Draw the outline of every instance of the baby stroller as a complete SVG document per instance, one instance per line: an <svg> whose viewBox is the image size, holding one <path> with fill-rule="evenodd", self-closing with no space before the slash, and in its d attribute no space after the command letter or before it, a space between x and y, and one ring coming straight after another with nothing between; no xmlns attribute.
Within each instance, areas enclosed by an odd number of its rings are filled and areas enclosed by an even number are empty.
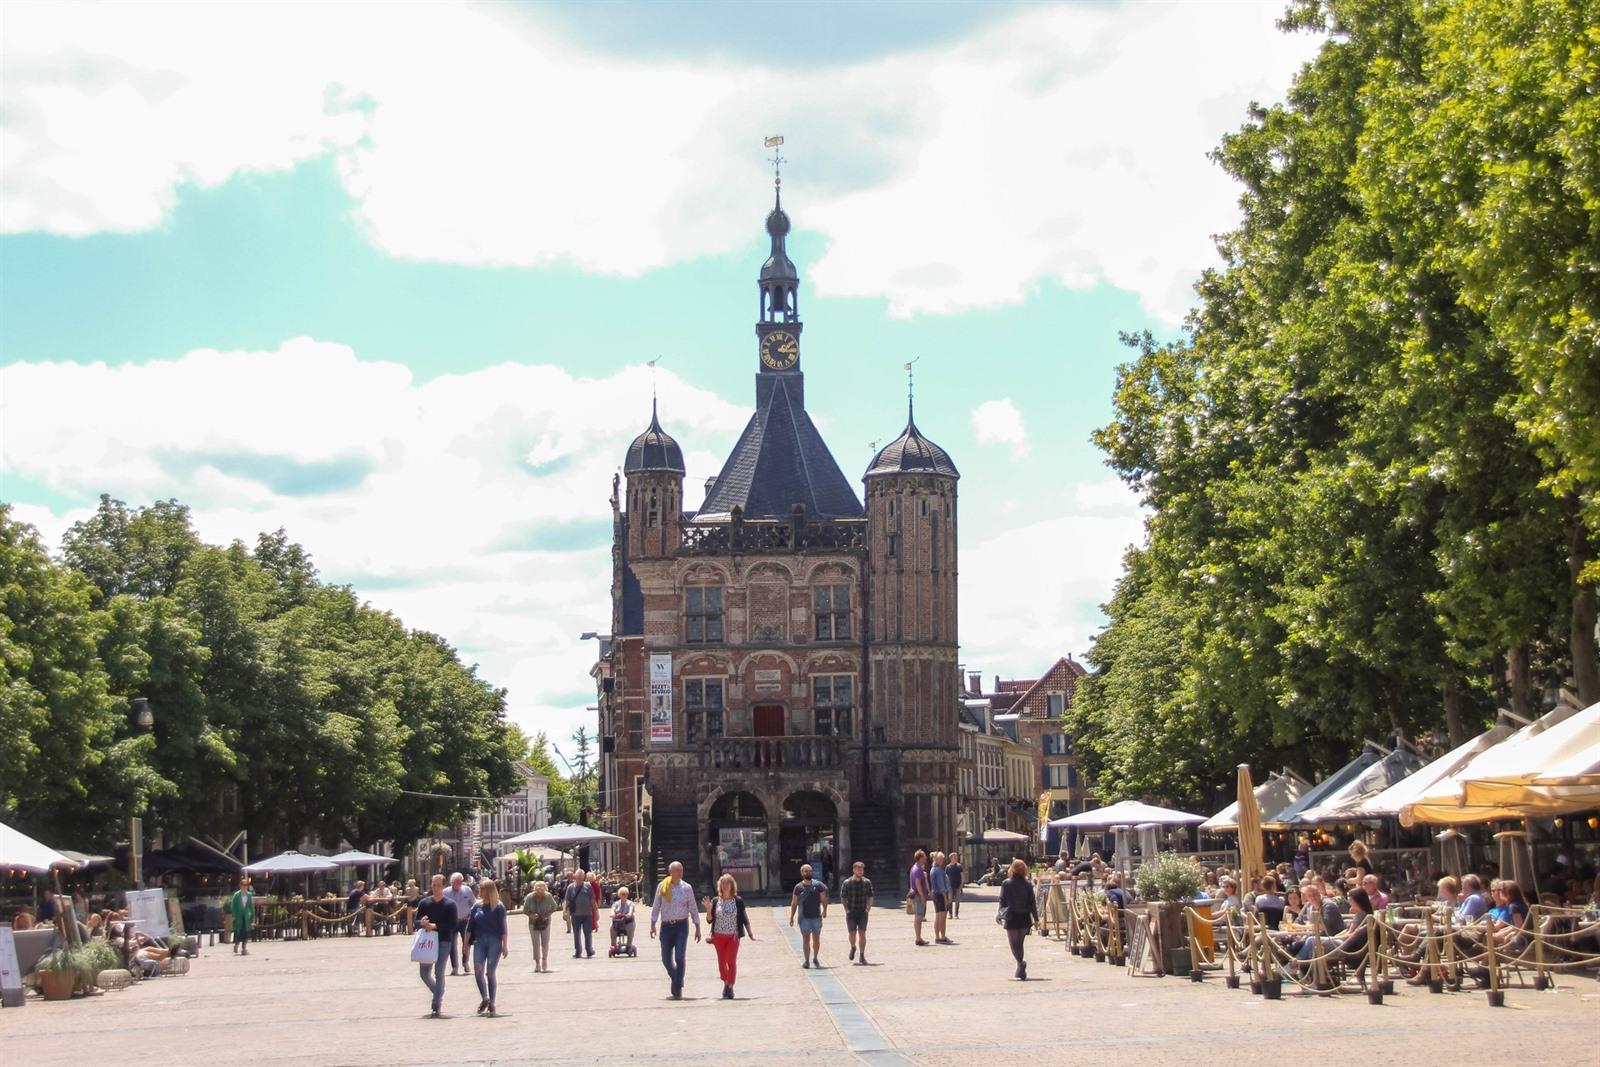
<svg viewBox="0 0 1600 1067"><path fill-rule="evenodd" d="M611 925L609 957L625 956L630 957L637 957L638 953L637 947L631 943L636 920L631 908L626 916L613 912Z"/></svg>

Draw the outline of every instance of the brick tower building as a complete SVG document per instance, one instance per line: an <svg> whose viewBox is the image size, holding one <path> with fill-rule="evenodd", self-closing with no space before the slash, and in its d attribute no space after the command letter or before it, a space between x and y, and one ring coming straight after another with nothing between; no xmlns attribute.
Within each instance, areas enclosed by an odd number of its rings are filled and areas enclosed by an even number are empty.
<svg viewBox="0 0 1600 1067"><path fill-rule="evenodd" d="M864 475L865 509L806 412L800 348L799 275L784 246L791 226L779 196L766 221L772 252L760 270L755 412L697 511L684 509L684 454L656 416L629 448L612 499L614 526L611 636L595 667L600 693L603 794L612 829L627 839L618 860L653 877L676 858L702 886L723 872L733 873L743 892L783 893L806 861L832 881L857 858L881 884L899 881L910 848L954 846L961 677L957 666L957 471L946 452L923 436L909 416L904 432L875 456Z"/></svg>

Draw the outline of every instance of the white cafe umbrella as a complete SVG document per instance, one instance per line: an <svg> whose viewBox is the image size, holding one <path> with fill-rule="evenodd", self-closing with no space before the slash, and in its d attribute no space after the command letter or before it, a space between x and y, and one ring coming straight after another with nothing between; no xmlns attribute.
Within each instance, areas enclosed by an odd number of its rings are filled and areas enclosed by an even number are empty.
<svg viewBox="0 0 1600 1067"><path fill-rule="evenodd" d="M385 856L357 850L349 850L326 858L341 867L356 867L372 865L391 865L398 861Z"/></svg>
<svg viewBox="0 0 1600 1067"><path fill-rule="evenodd" d="M248 874L278 875L309 874L338 870L340 866L328 857L305 854L291 850L245 866L241 869Z"/></svg>
<svg viewBox="0 0 1600 1067"><path fill-rule="evenodd" d="M1025 843L1030 840L1028 835L1000 828L989 828L968 837L967 842L971 844L988 844Z"/></svg>
<svg viewBox="0 0 1600 1067"><path fill-rule="evenodd" d="M506 839L501 844L502 849L511 849L543 846L566 850L582 846L610 842L623 842L624 838L593 828L562 823L558 823Z"/></svg>
<svg viewBox="0 0 1600 1067"><path fill-rule="evenodd" d="M71 868L76 865L69 858L5 824L0 822L0 867L17 868L36 874L45 874L54 868Z"/></svg>
<svg viewBox="0 0 1600 1067"><path fill-rule="evenodd" d="M1050 821L1048 825L1054 828L1103 829L1118 825L1152 823L1163 826L1198 824L1206 821L1207 816L1194 814L1129 800L1104 807Z"/></svg>

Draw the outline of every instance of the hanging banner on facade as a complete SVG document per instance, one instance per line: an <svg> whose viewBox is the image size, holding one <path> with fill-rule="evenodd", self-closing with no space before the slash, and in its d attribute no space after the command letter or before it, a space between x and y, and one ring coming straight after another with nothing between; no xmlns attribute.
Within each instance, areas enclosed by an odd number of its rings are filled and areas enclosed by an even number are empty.
<svg viewBox="0 0 1600 1067"><path fill-rule="evenodd" d="M671 745L673 736L672 725L672 671L670 654L651 654L650 660L650 738L653 745Z"/></svg>

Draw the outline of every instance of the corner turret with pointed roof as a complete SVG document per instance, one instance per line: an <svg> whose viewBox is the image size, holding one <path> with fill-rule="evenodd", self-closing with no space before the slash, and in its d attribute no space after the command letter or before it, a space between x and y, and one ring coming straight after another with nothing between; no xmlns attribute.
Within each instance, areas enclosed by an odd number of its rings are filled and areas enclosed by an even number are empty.
<svg viewBox="0 0 1600 1067"><path fill-rule="evenodd" d="M908 397L908 422L902 433L893 441L877 452L864 474L864 478L893 474L929 474L959 479L959 473L946 450L924 436L918 429L914 420L914 407Z"/></svg>
<svg viewBox="0 0 1600 1067"><path fill-rule="evenodd" d="M659 424L656 400L652 400L652 417L648 428L630 443L622 469L625 475L648 471L661 471L684 474L686 470L681 447Z"/></svg>

